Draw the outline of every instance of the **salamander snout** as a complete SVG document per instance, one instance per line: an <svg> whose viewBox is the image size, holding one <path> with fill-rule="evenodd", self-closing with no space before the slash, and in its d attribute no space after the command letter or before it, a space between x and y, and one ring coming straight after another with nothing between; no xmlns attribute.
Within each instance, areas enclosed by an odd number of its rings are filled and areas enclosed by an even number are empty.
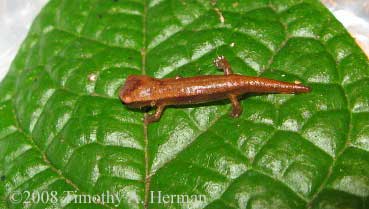
<svg viewBox="0 0 369 209"><path fill-rule="evenodd" d="M121 98L122 101L126 104L132 103L133 100L132 97L131 97L127 95L122 95Z"/></svg>

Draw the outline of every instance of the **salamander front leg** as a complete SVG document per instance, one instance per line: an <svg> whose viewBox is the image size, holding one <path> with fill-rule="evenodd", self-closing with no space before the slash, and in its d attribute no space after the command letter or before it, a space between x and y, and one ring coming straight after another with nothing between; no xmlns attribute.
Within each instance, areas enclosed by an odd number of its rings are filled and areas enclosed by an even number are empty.
<svg viewBox="0 0 369 209"><path fill-rule="evenodd" d="M161 115L165 108L165 105L157 105L156 112L150 115L146 115L145 120L144 118L144 122L147 126L147 124L158 121L160 119Z"/></svg>
<svg viewBox="0 0 369 209"><path fill-rule="evenodd" d="M224 75L228 75L233 74L231 67L231 66L227 60L224 56L218 56L214 61L214 65L219 69L220 69L224 71Z"/></svg>
<svg viewBox="0 0 369 209"><path fill-rule="evenodd" d="M236 117L235 118L240 116L242 112L243 111L241 106L236 95L229 95L229 98L231 102L232 106L232 112L230 114L232 117Z"/></svg>

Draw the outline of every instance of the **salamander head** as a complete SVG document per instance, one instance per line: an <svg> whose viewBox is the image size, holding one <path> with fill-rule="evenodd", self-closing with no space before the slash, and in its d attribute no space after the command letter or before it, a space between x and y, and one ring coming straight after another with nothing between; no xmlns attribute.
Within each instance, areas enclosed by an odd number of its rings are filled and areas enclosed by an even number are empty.
<svg viewBox="0 0 369 209"><path fill-rule="evenodd" d="M124 85L119 94L120 99L127 105L133 107L141 107L148 106L151 102L151 92L154 79L148 76L142 75L132 75L128 76Z"/></svg>

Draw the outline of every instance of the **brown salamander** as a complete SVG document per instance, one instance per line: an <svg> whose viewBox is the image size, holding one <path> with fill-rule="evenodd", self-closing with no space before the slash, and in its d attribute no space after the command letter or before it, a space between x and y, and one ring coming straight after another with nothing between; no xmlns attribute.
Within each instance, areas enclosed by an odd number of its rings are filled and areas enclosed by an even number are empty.
<svg viewBox="0 0 369 209"><path fill-rule="evenodd" d="M194 104L224 99L228 98L231 102L232 106L231 116L237 117L242 113L242 109L237 97L247 93L301 93L310 92L310 88L306 86L295 83L289 83L265 78L245 76L232 73L231 67L227 60L222 56L215 58L214 63L216 67L224 71L224 75L207 75L184 78L180 77L159 79L154 78L144 75L129 75L123 87L120 92L120 99L127 105L131 107L138 108L149 106L156 106L157 108L155 113L151 115L146 115L145 120L146 124L157 121L160 119L162 113L166 106L171 105Z"/></svg>

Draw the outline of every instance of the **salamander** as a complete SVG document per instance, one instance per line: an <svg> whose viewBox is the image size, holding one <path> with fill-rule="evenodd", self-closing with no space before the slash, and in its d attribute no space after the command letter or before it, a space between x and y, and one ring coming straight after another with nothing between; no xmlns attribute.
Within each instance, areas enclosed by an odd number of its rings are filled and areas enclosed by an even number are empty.
<svg viewBox="0 0 369 209"><path fill-rule="evenodd" d="M310 87L302 85L298 83L291 83L274 80L266 78L246 76L237 74L233 74L231 66L224 56L219 56L213 61L216 67L224 71L224 75L204 75L184 78L180 77L159 79L144 75L132 75L128 76L124 85L120 90L119 97L123 103L132 108L140 108L149 106L156 107L156 112L150 115L146 115L144 122L148 124L159 120L166 106L171 105L195 104L218 100L229 99L232 106L232 110L230 114L233 117L239 117L242 112L242 108L237 97L247 93L284 93L289 94L302 93L306 93L311 91Z"/></svg>

